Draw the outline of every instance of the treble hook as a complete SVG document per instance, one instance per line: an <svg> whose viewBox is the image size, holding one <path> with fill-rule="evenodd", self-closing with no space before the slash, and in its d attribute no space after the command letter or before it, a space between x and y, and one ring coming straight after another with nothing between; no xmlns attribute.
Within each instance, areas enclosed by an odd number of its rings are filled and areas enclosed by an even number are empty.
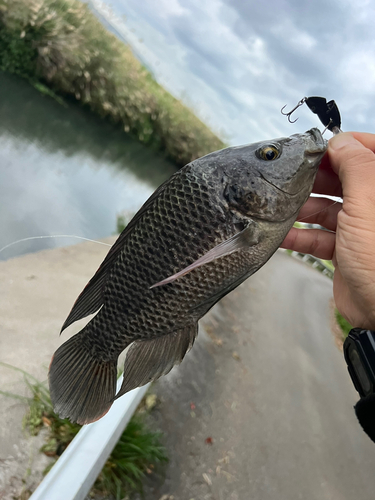
<svg viewBox="0 0 375 500"><path fill-rule="evenodd" d="M288 121L291 123L295 123L298 119L298 116L295 120L291 120L291 115L301 106L305 103L306 99L306 97L303 97L298 103L290 112L286 113L283 112L284 108L288 105L285 105L281 108L281 112L283 115L288 117Z"/></svg>
<svg viewBox="0 0 375 500"><path fill-rule="evenodd" d="M341 116L337 105L334 100L328 102L324 97L313 96L302 98L294 108L288 113L283 112L285 106L281 109L281 113L285 116L287 116L290 123L295 123L298 118L293 121L290 118L293 112L305 103L314 114L317 114L321 122L325 127L322 133L324 133L328 129L335 135L341 132Z"/></svg>

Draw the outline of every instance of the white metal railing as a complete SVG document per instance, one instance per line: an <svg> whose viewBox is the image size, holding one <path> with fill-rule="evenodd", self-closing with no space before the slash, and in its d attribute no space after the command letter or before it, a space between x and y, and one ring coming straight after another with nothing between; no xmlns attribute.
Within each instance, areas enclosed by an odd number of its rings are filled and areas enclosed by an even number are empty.
<svg viewBox="0 0 375 500"><path fill-rule="evenodd" d="M95 423L84 426L75 437L32 495L29 500L84 500L102 469L107 459L148 388L149 384L142 387L132 390L114 402L109 412L101 419ZM122 376L118 382L118 390L122 381Z"/></svg>
<svg viewBox="0 0 375 500"><path fill-rule="evenodd" d="M333 274L334 272L325 262L318 258L312 255L308 254L302 254L298 252L294 251L293 250L291 256L300 258L305 262L311 263L313 267L318 269L324 274L331 278L333 278Z"/></svg>

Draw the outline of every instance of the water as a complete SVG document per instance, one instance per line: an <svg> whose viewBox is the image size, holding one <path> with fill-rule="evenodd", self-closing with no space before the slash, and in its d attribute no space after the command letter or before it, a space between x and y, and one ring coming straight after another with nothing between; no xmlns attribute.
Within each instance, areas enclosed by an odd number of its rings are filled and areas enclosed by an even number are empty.
<svg viewBox="0 0 375 500"><path fill-rule="evenodd" d="M51 98L42 95L26 82L17 77L0 72L0 248L16 240L33 236L59 234L72 234L94 239L102 238L115 233L117 215L122 212L134 213L158 186L175 171L175 166L161 155L128 136L115 126L72 103L63 106ZM58 238L23 242L13 246L0 253L0 259L5 259L51 247L73 244L78 240Z"/></svg>

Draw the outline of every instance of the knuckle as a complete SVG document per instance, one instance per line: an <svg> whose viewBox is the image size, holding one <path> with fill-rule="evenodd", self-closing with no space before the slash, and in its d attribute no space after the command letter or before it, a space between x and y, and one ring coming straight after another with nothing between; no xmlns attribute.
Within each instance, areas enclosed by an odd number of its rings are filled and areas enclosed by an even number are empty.
<svg viewBox="0 0 375 500"><path fill-rule="evenodd" d="M310 248L311 252L309 252L313 255L316 255L318 251L320 246L320 242L319 233L317 230L316 232L314 232L313 238L311 242L311 246Z"/></svg>

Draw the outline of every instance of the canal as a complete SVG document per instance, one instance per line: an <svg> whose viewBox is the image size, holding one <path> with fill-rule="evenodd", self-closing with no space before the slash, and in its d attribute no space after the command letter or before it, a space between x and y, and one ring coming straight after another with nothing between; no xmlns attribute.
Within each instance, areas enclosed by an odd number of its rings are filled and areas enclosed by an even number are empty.
<svg viewBox="0 0 375 500"><path fill-rule="evenodd" d="M162 154L146 147L136 140L126 135L121 129L73 103L68 102L63 105L52 98L41 94L27 82L15 76L0 72L0 248L21 239L37 236L56 235L74 235L94 239L106 237L116 232L118 215L125 213L127 217L136 211L158 186L176 170L175 166L164 158ZM77 239L63 237L20 242L0 252L0 260L8 259L29 252L77 243Z"/></svg>

